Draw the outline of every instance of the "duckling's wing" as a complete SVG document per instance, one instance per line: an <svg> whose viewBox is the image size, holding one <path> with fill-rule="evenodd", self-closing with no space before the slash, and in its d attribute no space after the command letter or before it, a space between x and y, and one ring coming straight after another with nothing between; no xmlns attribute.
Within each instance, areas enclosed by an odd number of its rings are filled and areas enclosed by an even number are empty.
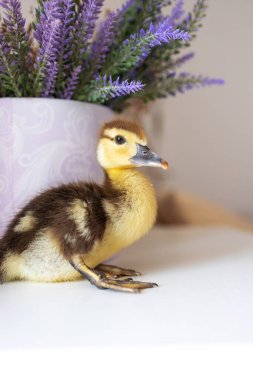
<svg viewBox="0 0 253 380"><path fill-rule="evenodd" d="M105 230L106 220L106 215L103 206L103 198L101 189L98 185L89 183L78 182L60 186L45 191L34 198L19 212L10 224L3 239L2 244L5 252L11 251L15 251L16 254L20 254L29 248L31 245L36 246L35 241L39 239L41 242L42 236L51 236L60 248L60 253L69 259L72 254L84 254L90 252L95 243L102 239Z"/></svg>
<svg viewBox="0 0 253 380"><path fill-rule="evenodd" d="M58 188L51 194L52 200L51 204L54 205L50 214L47 207L45 218L55 237L60 243L64 256L69 259L74 254L78 254L83 255L91 251L95 243L102 239L105 230L106 222L106 216L103 205L102 189L96 184L79 182L62 186ZM41 209L36 211L36 215L43 214L43 210ZM43 215L40 216L39 219L43 219Z"/></svg>

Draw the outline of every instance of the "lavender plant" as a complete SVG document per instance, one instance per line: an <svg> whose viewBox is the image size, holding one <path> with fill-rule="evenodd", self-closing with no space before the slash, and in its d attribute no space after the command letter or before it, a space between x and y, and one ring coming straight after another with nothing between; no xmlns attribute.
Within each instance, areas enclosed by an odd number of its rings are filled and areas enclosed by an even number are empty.
<svg viewBox="0 0 253 380"><path fill-rule="evenodd" d="M107 105L116 110L122 110L128 103L129 99L141 99L145 102L175 94L197 87L215 84L223 84L222 80L181 72L179 68L195 56L191 52L183 53L184 49L189 47L201 25L207 8L207 0L197 0L191 13L184 14L184 0L129 0L119 9L113 12L108 12L104 20L98 20L103 6L103 0L39 0L35 13L35 19L31 26L25 27L25 21L21 12L20 0L0 0L0 97L47 97L78 100ZM166 15L164 11L168 5L172 6L170 16Z"/></svg>

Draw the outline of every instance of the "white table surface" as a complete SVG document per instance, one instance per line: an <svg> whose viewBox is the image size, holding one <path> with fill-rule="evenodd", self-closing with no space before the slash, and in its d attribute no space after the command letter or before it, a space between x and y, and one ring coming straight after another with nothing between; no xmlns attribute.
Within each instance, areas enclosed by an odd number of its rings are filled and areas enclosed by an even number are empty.
<svg viewBox="0 0 253 380"><path fill-rule="evenodd" d="M155 229L146 237L114 258L112 263L141 271L143 280L158 282L159 288L149 289L140 294L129 294L97 289L86 281L67 283L50 284L19 282L8 283L0 286L0 349L13 348L53 348L101 346L157 345L175 343L179 344L212 343L242 343L253 342L253 235L230 229L213 227L166 227Z"/></svg>

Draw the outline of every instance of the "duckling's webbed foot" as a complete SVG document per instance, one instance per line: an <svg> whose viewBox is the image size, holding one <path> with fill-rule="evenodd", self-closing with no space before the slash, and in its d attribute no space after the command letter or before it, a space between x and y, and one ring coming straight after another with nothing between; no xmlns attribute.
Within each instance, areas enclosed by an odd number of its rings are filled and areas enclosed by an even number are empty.
<svg viewBox="0 0 253 380"><path fill-rule="evenodd" d="M126 292L135 293L140 293L142 290L150 288L156 287L159 286L155 283L142 282L138 281L133 281L130 277L130 279L123 280L115 279L115 280L108 278L103 278L103 276L101 277L97 283L94 283L98 288L103 289L109 289Z"/></svg>
<svg viewBox="0 0 253 380"><path fill-rule="evenodd" d="M144 289L151 288L159 286L154 283L143 282L137 281L133 281L131 278L123 280L108 278L104 272L100 272L96 270L90 268L84 264L80 262L80 258L76 260L70 261L70 264L80 273L99 289L110 289L118 291L122 291L126 292L137 293L141 292Z"/></svg>
<svg viewBox="0 0 253 380"><path fill-rule="evenodd" d="M106 277L110 278L115 279L123 277L130 277L139 276L142 274L141 273L131 269L126 269L112 265L104 264L99 264L96 268L99 272L103 272L106 276Z"/></svg>

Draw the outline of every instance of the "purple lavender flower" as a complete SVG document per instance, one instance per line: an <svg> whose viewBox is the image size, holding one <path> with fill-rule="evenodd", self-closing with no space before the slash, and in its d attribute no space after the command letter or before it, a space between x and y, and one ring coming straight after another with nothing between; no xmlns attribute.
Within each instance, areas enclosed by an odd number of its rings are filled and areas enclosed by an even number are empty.
<svg viewBox="0 0 253 380"><path fill-rule="evenodd" d="M187 62L193 58L195 54L193 52L189 52L191 53L188 53L180 57L172 62L172 66L175 67L179 68L180 67Z"/></svg>
<svg viewBox="0 0 253 380"><path fill-rule="evenodd" d="M122 21L125 19L127 12L134 13L135 16L141 13L146 13L146 20L149 20L149 22L153 19L154 22L153 14L158 15L161 11L162 7L165 7L171 3L171 0L151 0L147 1L143 0L128 0L127 2L122 5L121 9L118 10L118 14L120 18ZM135 8L134 12L131 12L134 10L131 8ZM131 18L128 21L132 22ZM155 18L155 21L157 21L157 18Z"/></svg>
<svg viewBox="0 0 253 380"><path fill-rule="evenodd" d="M59 66L57 62L52 62L50 65L50 70L49 68L48 73L44 80L44 86L43 91L42 91L40 96L43 97L52 97L54 93L56 79L57 77Z"/></svg>
<svg viewBox="0 0 253 380"><path fill-rule="evenodd" d="M208 0L197 0L193 8L193 14L198 15L201 17L203 17L206 15L204 14L208 7Z"/></svg>
<svg viewBox="0 0 253 380"><path fill-rule="evenodd" d="M77 53L79 57L83 55L87 48L87 43L91 38L95 29L95 23L97 19L102 6L104 0L84 0L80 7L80 11L75 28L76 30L76 36L75 38L78 44L77 49Z"/></svg>
<svg viewBox="0 0 253 380"><path fill-rule="evenodd" d="M45 1L44 8L44 14L41 15L40 22L36 31L35 37L40 44L37 60L38 72L35 79L34 87L37 88L38 83L41 78L45 78L42 89L42 94L50 94L54 91L54 87L58 69L59 66L55 64L57 62L59 54L59 46L62 41L62 29L63 21L62 23L63 15L60 0Z"/></svg>
<svg viewBox="0 0 253 380"><path fill-rule="evenodd" d="M130 8L133 6L136 0L127 0L122 6L120 10L119 8L118 14L120 17L124 17L125 14L129 9Z"/></svg>
<svg viewBox="0 0 253 380"><path fill-rule="evenodd" d="M22 15L21 10L21 5L19 0L1 0L0 4L4 10L4 16L2 22L2 26L3 32L0 40L4 40L5 45L9 44L8 45L10 50L9 53L20 58L14 62L19 66L19 62L23 61L25 56L27 52L27 42L29 37L25 29L25 20Z"/></svg>
<svg viewBox="0 0 253 380"><path fill-rule="evenodd" d="M54 20L58 19L63 21L64 16L60 0L49 0L44 2L44 7L41 14L40 15L40 20L36 27L34 34L35 39L38 41L40 47L43 43L43 38L44 34L49 32L50 30L51 24Z"/></svg>
<svg viewBox="0 0 253 380"><path fill-rule="evenodd" d="M151 24L146 32L142 28L139 33L131 36L130 39L123 42L127 45L132 42L133 46L133 49L141 49L140 59L141 61L147 57L153 47L160 45L169 43L172 40L177 40L179 39L185 41L189 40L189 36L188 32L183 31L179 29L174 29L168 17L165 17L161 22L156 25Z"/></svg>
<svg viewBox="0 0 253 380"><path fill-rule="evenodd" d="M178 82L178 86L177 90L182 93L186 90L190 90L194 88L198 88L213 85L222 85L226 82L222 79L205 77L201 76L202 75L195 76L189 73L185 72L181 72L176 79Z"/></svg>
<svg viewBox="0 0 253 380"><path fill-rule="evenodd" d="M39 23L34 34L40 45L38 61L41 61L48 53L42 72L44 76L44 82L42 92L42 96L50 96L53 92L56 84L58 86L59 81L63 83L68 73L71 64L70 61L70 57L72 53L72 45L73 37L72 32L75 15L75 0L53 0L45 2L44 9L41 14Z"/></svg>
<svg viewBox="0 0 253 380"><path fill-rule="evenodd" d="M8 62L11 56L11 49L10 47L5 40L5 36L4 34L0 29L0 73L7 74L8 72L8 67L9 65L12 66L11 63Z"/></svg>
<svg viewBox="0 0 253 380"><path fill-rule="evenodd" d="M205 13L208 7L208 0L197 0L193 8L193 12L188 14L186 18L183 20L182 24L185 29L191 32L196 32L199 28L200 24L202 20L205 16Z"/></svg>
<svg viewBox="0 0 253 380"><path fill-rule="evenodd" d="M7 43L5 38L5 34L0 30L0 57L1 59L0 64L3 72L5 64L4 65L4 60L6 57L6 59L10 57L11 49L11 48L8 43Z"/></svg>
<svg viewBox="0 0 253 380"><path fill-rule="evenodd" d="M110 105L118 107L124 103L125 97L143 89L144 84L136 79L141 79L147 83L147 87L140 94L141 98L150 100L196 87L223 84L223 80L183 73L176 75L176 69L192 58L193 54L189 53L177 58L174 54L185 46L182 42L189 40L190 36L194 39L194 33L199 27L207 6L207 0L197 0L192 12L182 20L184 0L174 0L171 17L165 17L162 13L162 8L168 4L171 0L127 0L121 9L109 14L99 27L95 39L91 42L103 0L39 0L39 6L37 10L34 35L38 48L33 45L30 32L26 32L24 19L21 13L20 0L0 0L0 5L5 10L0 29L0 96L26 96L59 97L67 99L85 100L97 103L109 103L110 98L124 96L120 100ZM120 80L118 75L122 75L129 80ZM176 43L165 46L175 39ZM102 74L95 80L98 73Z"/></svg>
<svg viewBox="0 0 253 380"><path fill-rule="evenodd" d="M170 22L171 20L172 25L176 25L182 17L184 13L184 8L183 10L184 4L184 0L177 0L176 3L172 9L170 17Z"/></svg>
<svg viewBox="0 0 253 380"><path fill-rule="evenodd" d="M75 0L64 0L63 3L63 8L64 16L62 20L62 39L61 46L59 46L59 50L60 50L59 54L60 58L61 59L65 61L64 67L66 68L70 65L66 62L71 55L72 51L71 46L72 48L73 34L72 36L71 32L73 29L73 23L75 18L75 14L74 10L75 6Z"/></svg>
<svg viewBox="0 0 253 380"><path fill-rule="evenodd" d="M226 82L222 79L218 78L200 77L199 77L201 81L202 86L219 85L224 85L225 83Z"/></svg>
<svg viewBox="0 0 253 380"><path fill-rule="evenodd" d="M141 29L139 33L131 35L129 39L125 40L121 46L108 61L104 68L104 72L110 72L111 75L118 75L123 72L128 71L134 67L138 67L149 54L152 48L158 45L166 44L173 40L181 39L186 42L189 38L189 34L179 29L174 29L168 17L165 17L161 22L156 25L150 24L148 30Z"/></svg>
<svg viewBox="0 0 253 380"><path fill-rule="evenodd" d="M174 71L170 71L166 73L166 78L169 79L174 78L176 76L176 72Z"/></svg>
<svg viewBox="0 0 253 380"><path fill-rule="evenodd" d="M147 32L141 31L140 35L142 35L148 38L149 39L149 43L151 47L165 43L167 43L171 40L181 39L181 40L185 41L189 40L189 36L188 32L183 31L179 29L174 29L170 22L170 20L167 16L166 18L156 25L154 25L151 23L149 28Z"/></svg>
<svg viewBox="0 0 253 380"><path fill-rule="evenodd" d="M6 87L9 91L11 87L15 96L20 97L22 96L22 94L17 83L15 70L16 68L16 60L11 53L11 49L5 40L5 36L1 31L0 34L0 75L1 83L0 90L2 90L1 87L3 87L3 94ZM6 78L9 78L10 84L6 83Z"/></svg>
<svg viewBox="0 0 253 380"><path fill-rule="evenodd" d="M63 91L60 95L60 98L67 99L71 99L74 93L77 86L80 74L82 70L82 67L83 66L79 65L72 71Z"/></svg>
<svg viewBox="0 0 253 380"><path fill-rule="evenodd" d="M92 65L93 69L93 75L98 72L102 65L105 60L106 55L112 46L114 37L117 31L118 13L110 12L105 21L101 23L98 32L94 41L91 46L90 61Z"/></svg>
<svg viewBox="0 0 253 380"><path fill-rule="evenodd" d="M99 100L101 103L105 103L107 101L112 98L121 96L128 95L134 92L141 91L145 85L138 81L133 81L129 82L128 80L123 80L121 83L119 77L113 82L111 75L108 80L106 74L102 78L98 77L95 82L95 86L93 90L89 93L88 100L95 102Z"/></svg>
<svg viewBox="0 0 253 380"><path fill-rule="evenodd" d="M61 38L61 22L58 18L51 23L51 30L48 34L46 33L44 34L42 42L42 47L40 50L40 54L38 57L38 60L41 60L41 65L42 71L44 78L43 86L41 94L42 97L47 97L54 93L56 79L57 77L59 66L57 62L58 54L58 44Z"/></svg>
<svg viewBox="0 0 253 380"><path fill-rule="evenodd" d="M0 4L4 11L4 16L2 20L2 29L0 37L0 72L10 78L11 87L16 96L21 96L20 86L27 74L26 63L26 58L28 50L28 41L29 37L25 29L25 22L21 12L21 5L19 0L1 0ZM4 78L3 83L7 82ZM19 82L17 79L19 76Z"/></svg>
<svg viewBox="0 0 253 380"><path fill-rule="evenodd" d="M5 11L5 18L3 18L3 25L6 32L12 34L12 38L15 36L22 37L22 39L28 40L28 36L25 30L25 20L22 15L21 10L21 5L19 0L0 0L0 4Z"/></svg>

